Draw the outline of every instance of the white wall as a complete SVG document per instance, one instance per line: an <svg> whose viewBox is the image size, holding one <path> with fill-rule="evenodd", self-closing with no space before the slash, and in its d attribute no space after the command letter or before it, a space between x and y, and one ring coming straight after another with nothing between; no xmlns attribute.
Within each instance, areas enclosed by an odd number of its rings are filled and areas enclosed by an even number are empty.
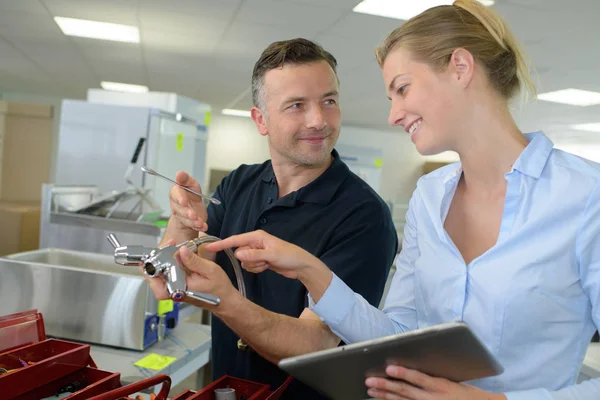
<svg viewBox="0 0 600 400"><path fill-rule="evenodd" d="M252 164L261 163L270 158L268 150L267 138L260 135L254 123L250 118L214 115L211 119L211 124L209 128L209 136L207 150L207 170L214 169L219 169L232 170L243 164Z"/></svg>
<svg viewBox="0 0 600 400"><path fill-rule="evenodd" d="M387 201L406 203L410 198L415 188L417 179L422 175L424 159L416 150L408 135L402 129L398 128L397 132L347 126L342 126L339 142L349 145L381 149L383 153L382 180L380 194L383 199Z"/></svg>

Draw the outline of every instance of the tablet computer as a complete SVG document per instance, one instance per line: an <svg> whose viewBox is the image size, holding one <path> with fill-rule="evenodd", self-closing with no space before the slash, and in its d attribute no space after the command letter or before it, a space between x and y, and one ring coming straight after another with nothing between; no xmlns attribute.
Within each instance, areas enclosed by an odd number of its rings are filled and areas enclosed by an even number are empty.
<svg viewBox="0 0 600 400"><path fill-rule="evenodd" d="M297 379L335 400L356 400L368 398L365 380L366 376L375 376L386 377L385 370L387 365L399 365L425 373L432 376L445 378L457 382L467 381L497 375L503 372L503 368L464 322L452 322L385 337L285 359L279 361L279 367Z"/></svg>

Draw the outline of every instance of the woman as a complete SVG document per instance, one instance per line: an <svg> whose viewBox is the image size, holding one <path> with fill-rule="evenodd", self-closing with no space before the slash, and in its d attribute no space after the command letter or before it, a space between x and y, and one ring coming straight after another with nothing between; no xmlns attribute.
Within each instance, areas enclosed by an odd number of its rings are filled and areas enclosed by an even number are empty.
<svg viewBox="0 0 600 400"><path fill-rule="evenodd" d="M393 379L367 378L370 396L388 399L600 399L600 379L574 385L591 336L600 324L600 166L553 148L552 142L542 133L522 135L511 116L508 102L523 86L533 90L525 61L511 33L493 11L474 0L461 0L452 5L432 8L408 21L389 35L377 52L391 106L389 123L408 132L418 151L424 155L453 150L460 155L460 163L445 167L419 179L407 213L403 246L383 313L354 293L321 262L299 248L260 231L238 236L205 247L209 252L238 246L237 255L248 271L259 272L267 268L303 282L315 303L312 308L346 344L456 320L465 321L506 369L504 374L461 385L399 367L388 367L387 374Z"/></svg>

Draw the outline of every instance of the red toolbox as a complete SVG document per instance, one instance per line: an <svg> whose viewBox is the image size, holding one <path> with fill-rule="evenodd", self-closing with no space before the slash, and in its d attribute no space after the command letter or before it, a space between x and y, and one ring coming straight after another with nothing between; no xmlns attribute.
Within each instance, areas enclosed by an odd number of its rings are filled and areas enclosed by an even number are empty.
<svg viewBox="0 0 600 400"><path fill-rule="evenodd" d="M46 339L44 324L41 315L34 310L0 317L0 353L4 352L12 348L20 347L24 345L37 342Z"/></svg>
<svg viewBox="0 0 600 400"><path fill-rule="evenodd" d="M197 392L189 390L182 393L171 400L214 400L214 390L221 388L233 388L236 392L236 399L244 398L248 400L278 400L292 380L290 376L276 391L271 391L269 385L227 376L223 376L210 384L201 390Z"/></svg>
<svg viewBox="0 0 600 400"><path fill-rule="evenodd" d="M151 388L162 383L161 389L154 399L157 400L167 400L171 385L171 380L169 376L162 374L156 376L109 391L90 398L91 397L85 397L86 399L93 400L130 400L128 396L134 394L143 390Z"/></svg>
<svg viewBox="0 0 600 400"><path fill-rule="evenodd" d="M81 388L72 394L68 399L73 400L88 398L95 393L100 393L120 386L120 374L114 374L96 369L96 363L90 358L90 345L54 339L46 339L42 315L35 310L0 317L0 392L5 399L34 400L53 395L62 388L78 382Z"/></svg>
<svg viewBox="0 0 600 400"><path fill-rule="evenodd" d="M113 373L87 367L30 391L13 399L14 400L37 400L53 396L58 393L63 389L75 390L75 392L63 400L84 400L89 398L115 389L121 387L120 377L120 373Z"/></svg>
<svg viewBox="0 0 600 400"><path fill-rule="evenodd" d="M73 393L63 400L125 400L130 395L162 383L160 393L156 396L156 400L166 400L170 389L171 381L167 375L160 375L121 387L120 374L98 370L90 355L90 345L46 338L42 314L34 310L24 312L0 317L0 391L2 399L19 400L35 400L56 395L62 391ZM223 376L198 392L188 390L174 397L173 400L213 400L215 388L234 388L238 399L243 398L249 400L278 400L291 381L291 376L276 391L271 391L269 385L227 376Z"/></svg>

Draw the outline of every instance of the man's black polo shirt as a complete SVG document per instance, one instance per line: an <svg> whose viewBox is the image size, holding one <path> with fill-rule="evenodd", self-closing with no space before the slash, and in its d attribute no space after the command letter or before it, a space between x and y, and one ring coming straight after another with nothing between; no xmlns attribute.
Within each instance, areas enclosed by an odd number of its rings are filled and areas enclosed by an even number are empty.
<svg viewBox="0 0 600 400"><path fill-rule="evenodd" d="M334 149L332 165L318 178L304 187L279 199L277 185L271 161L258 165L242 165L227 176L217 188L215 197L223 201L221 205L210 205L208 209L208 234L223 238L260 229L303 248L319 258L356 292L376 306L380 301L388 274L398 247L397 235L387 205L365 182L349 170ZM216 317L212 320L212 347L213 377L217 378L227 374L236 377L271 384L273 389L283 383L287 375L276 366L251 350L237 350L238 336ZM267 270L259 275L243 271L248 299L273 312L298 317L307 305L307 291L300 282ZM285 392L284 399L315 399L324 398L297 380ZM235 283L235 274L223 252L217 254L217 261L227 272L231 280Z"/></svg>

